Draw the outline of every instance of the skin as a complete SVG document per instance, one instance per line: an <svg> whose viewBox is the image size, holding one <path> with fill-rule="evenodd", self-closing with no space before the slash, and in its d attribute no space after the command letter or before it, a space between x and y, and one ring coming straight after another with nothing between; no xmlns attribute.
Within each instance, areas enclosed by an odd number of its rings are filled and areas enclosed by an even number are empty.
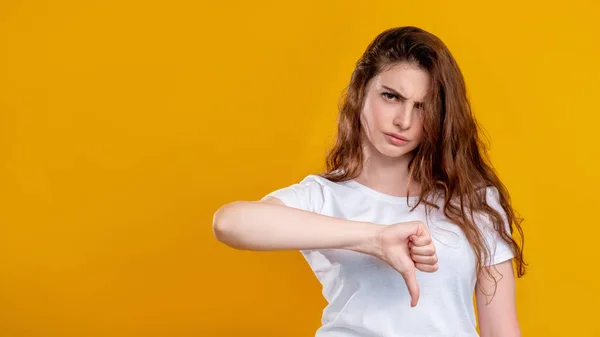
<svg viewBox="0 0 600 337"><path fill-rule="evenodd" d="M286 206L280 199L269 197L259 201L235 201L218 208L213 217L213 231L216 239L233 248L245 250L263 251L340 248L372 255L386 262L400 273L405 281L411 297L410 306L416 306L419 298L419 290L414 271L434 272L438 269L436 251L426 225L418 220L388 225L339 219ZM421 104L429 88L429 74L413 64L403 63L389 68L377 75L368 83L364 106L361 115L363 151L365 160L361 174L355 179L360 183L380 192L396 196L416 195L420 188L415 182L408 188L408 164L422 137ZM514 281L510 261L496 265L504 277L498 284L495 298L489 306L482 305L485 301L478 293L477 300L482 337L505 336L519 336L514 303ZM396 133L409 139L406 143L399 145L393 144L385 133ZM488 289L494 284L479 276L478 282Z"/></svg>
<svg viewBox="0 0 600 337"><path fill-rule="evenodd" d="M408 165L414 151L418 146L423 134L422 113L422 104L429 89L429 74L416 65L409 63L401 63L391 67L372 78L367 85L364 107L361 116L361 122L363 133L363 152L365 159L362 172L356 180L361 183L384 193L397 196L415 195L419 189L416 184L411 191L407 191L408 175ZM395 133L408 139L406 144L398 145L392 144L385 133Z"/></svg>
<svg viewBox="0 0 600 337"><path fill-rule="evenodd" d="M413 183L410 192L407 187L409 173L408 164L423 135L422 112L422 104L429 89L429 74L415 64L401 63L393 66L377 75L368 83L364 108L360 117L363 131L363 149L365 156L364 169L356 180L367 186L384 193L397 196L416 195L419 187ZM480 287L476 293L479 323L482 336L521 336L516 313L515 292L515 283L512 260L497 264L492 272L499 280L494 297L490 304ZM485 277L483 273L478 276L478 282L487 294L494 293L495 283ZM392 144L384 133L391 132L405 137L410 141L401 145ZM432 262L438 258L433 255L421 256L412 257L414 261ZM425 245L411 249L414 252L427 252L431 247Z"/></svg>

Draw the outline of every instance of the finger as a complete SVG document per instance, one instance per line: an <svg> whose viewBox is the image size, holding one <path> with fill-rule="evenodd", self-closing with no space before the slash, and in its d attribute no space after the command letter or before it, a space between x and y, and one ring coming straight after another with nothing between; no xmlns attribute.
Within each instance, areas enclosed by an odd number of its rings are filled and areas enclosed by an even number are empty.
<svg viewBox="0 0 600 337"><path fill-rule="evenodd" d="M419 255L411 254L411 257L415 263L418 263L432 265L436 264L438 261L437 255L433 255L429 256L425 255Z"/></svg>
<svg viewBox="0 0 600 337"><path fill-rule="evenodd" d="M425 232L424 233L418 236L413 236L411 240L415 247L416 246L426 246L432 243L432 240L429 234Z"/></svg>
<svg viewBox="0 0 600 337"><path fill-rule="evenodd" d="M421 247L418 247L413 245L411 249L410 250L412 254L419 255L423 255L428 256L435 255L436 251L434 246L433 245L429 245Z"/></svg>
<svg viewBox="0 0 600 337"><path fill-rule="evenodd" d="M414 268L413 270L406 272L401 273L402 276L405 281L409 293L411 297L411 304L410 302L411 307L415 307L417 304L419 297L419 287L416 278L416 274Z"/></svg>
<svg viewBox="0 0 600 337"><path fill-rule="evenodd" d="M429 264L415 263L415 267L419 270L425 272L432 273L437 271L438 269L438 265L437 263L432 265Z"/></svg>
<svg viewBox="0 0 600 337"><path fill-rule="evenodd" d="M412 236L418 237L426 235L427 235L428 237L429 233L427 226L424 222L420 221L413 221L412 223L414 227L414 230Z"/></svg>

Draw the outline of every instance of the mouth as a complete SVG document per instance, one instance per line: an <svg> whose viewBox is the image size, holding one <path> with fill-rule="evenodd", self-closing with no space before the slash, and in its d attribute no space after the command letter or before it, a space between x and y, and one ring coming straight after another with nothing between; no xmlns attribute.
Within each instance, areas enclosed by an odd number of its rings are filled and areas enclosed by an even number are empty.
<svg viewBox="0 0 600 337"><path fill-rule="evenodd" d="M390 142L395 145L402 145L407 143L408 141L408 139L404 137L394 133L384 133Z"/></svg>

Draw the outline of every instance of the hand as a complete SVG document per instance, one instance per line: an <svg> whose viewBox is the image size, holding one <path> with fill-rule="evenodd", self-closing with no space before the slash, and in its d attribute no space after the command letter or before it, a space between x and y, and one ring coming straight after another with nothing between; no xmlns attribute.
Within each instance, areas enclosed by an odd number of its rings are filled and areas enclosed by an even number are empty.
<svg viewBox="0 0 600 337"><path fill-rule="evenodd" d="M383 227L378 234L378 246L379 258L386 262L398 271L404 279L411 297L411 307L416 306L419 298L419 287L416 278L416 269L425 272L435 272L438 268L436 251L429 233L424 223L419 221L412 221L410 222L399 223Z"/></svg>

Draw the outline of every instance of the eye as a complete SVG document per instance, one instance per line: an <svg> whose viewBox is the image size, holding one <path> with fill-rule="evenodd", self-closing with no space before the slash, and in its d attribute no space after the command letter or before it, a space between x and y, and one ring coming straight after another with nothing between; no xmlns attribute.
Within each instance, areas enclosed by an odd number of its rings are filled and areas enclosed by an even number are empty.
<svg viewBox="0 0 600 337"><path fill-rule="evenodd" d="M384 98L392 100L393 98L393 100L397 100L398 98L398 96L388 92L383 92L382 95Z"/></svg>

